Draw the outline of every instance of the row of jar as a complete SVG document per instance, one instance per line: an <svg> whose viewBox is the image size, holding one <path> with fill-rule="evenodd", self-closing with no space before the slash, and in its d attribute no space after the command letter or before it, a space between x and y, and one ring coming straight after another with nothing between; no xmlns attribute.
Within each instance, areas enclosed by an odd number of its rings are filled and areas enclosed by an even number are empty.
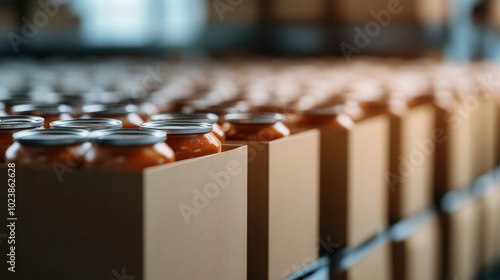
<svg viewBox="0 0 500 280"><path fill-rule="evenodd" d="M225 116L224 130L217 124L218 116L214 114L193 114L172 113L152 116L152 121L141 123L139 128L123 128L122 120L105 118L85 118L51 121L48 129L44 129L44 118L35 116L0 116L0 152L3 162L34 165L48 165L62 163L72 166L81 166L92 168L130 170L139 170L148 167L222 152L222 141L229 140L247 141L252 140L268 141L288 136L290 132L283 122L283 115L268 113L244 114L229 114Z"/></svg>

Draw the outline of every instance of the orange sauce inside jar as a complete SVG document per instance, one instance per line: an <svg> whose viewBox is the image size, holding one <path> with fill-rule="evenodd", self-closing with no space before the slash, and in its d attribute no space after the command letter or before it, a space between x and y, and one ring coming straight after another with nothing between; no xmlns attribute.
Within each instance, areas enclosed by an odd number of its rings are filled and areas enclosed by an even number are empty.
<svg viewBox="0 0 500 280"><path fill-rule="evenodd" d="M50 125L51 128L60 128L79 129L83 129L88 131L92 131L108 129L117 129L122 128L122 123L120 120L103 118L85 118L83 119L76 119L62 120L51 122Z"/></svg>
<svg viewBox="0 0 500 280"><path fill-rule="evenodd" d="M199 157L213 154L220 153L222 149L222 145L212 131L212 125L208 123L193 123L165 121L153 121L141 125L141 128L146 129L155 129L164 131L168 134L166 142L174 151L175 153L176 160L181 160Z"/></svg>
<svg viewBox="0 0 500 280"><path fill-rule="evenodd" d="M364 118L368 118L380 115L395 116L400 116L405 113L408 109L406 103L402 100L390 97L383 97L383 98L376 100L367 101L363 101L359 102L360 106L363 110L364 114Z"/></svg>
<svg viewBox="0 0 500 280"><path fill-rule="evenodd" d="M50 166L56 163L69 168L73 168L80 167L83 161L83 157L90 145L87 141L88 132L84 130L66 129L46 129L42 130L31 130L18 132L13 135L15 143L10 146L6 152L6 162L10 162L18 164L35 165L43 165Z"/></svg>
<svg viewBox="0 0 500 280"><path fill-rule="evenodd" d="M219 118L217 115L210 113L168 113L164 114L158 114L151 116L150 120L153 121L163 121L161 120L170 121L192 122L195 123L208 123L212 124L213 128L212 132L213 132L216 137L221 141L225 141L225 133L220 125L218 124Z"/></svg>
<svg viewBox="0 0 500 280"><path fill-rule="evenodd" d="M88 168L120 170L125 171L139 171L145 168L162 164L170 163L176 161L174 153L170 147L165 143L166 133L161 131L152 130L130 129L115 129L111 130L105 130L95 131L91 133L90 138L92 146L86 154L84 161L84 167Z"/></svg>
<svg viewBox="0 0 500 280"><path fill-rule="evenodd" d="M304 111L300 114L296 123L296 128L330 128L342 130L347 130L354 127L354 122L352 118L343 110L342 106L336 106L332 107L315 109Z"/></svg>
<svg viewBox="0 0 500 280"><path fill-rule="evenodd" d="M25 130L38 129L43 128L44 120L43 118L34 116L4 116L0 118L0 162L5 162L5 152L14 142L12 135L18 131Z"/></svg>
<svg viewBox="0 0 500 280"><path fill-rule="evenodd" d="M11 108L12 114L17 115L29 115L42 117L45 119L44 126L46 128L50 128L50 123L54 121L61 120L72 119L71 112L72 114L72 109L69 105L51 104L24 104L20 105L16 105Z"/></svg>
<svg viewBox="0 0 500 280"><path fill-rule="evenodd" d="M94 105L88 105L83 107L84 117L101 118L109 118L121 120L123 128L139 128L144 121L138 113L138 109L135 105L119 104L111 104L105 105L98 104Z"/></svg>
<svg viewBox="0 0 500 280"><path fill-rule="evenodd" d="M234 114L229 114L224 117L227 123L226 128L226 140L251 141L270 141L288 136L290 135L290 130L283 122L284 117L280 114L266 113L238 113Z"/></svg>

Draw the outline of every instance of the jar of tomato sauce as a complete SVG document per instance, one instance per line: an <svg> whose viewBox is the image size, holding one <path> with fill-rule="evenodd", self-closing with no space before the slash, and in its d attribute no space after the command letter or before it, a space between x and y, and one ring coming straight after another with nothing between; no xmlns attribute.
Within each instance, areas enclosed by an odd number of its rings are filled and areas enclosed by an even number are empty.
<svg viewBox="0 0 500 280"><path fill-rule="evenodd" d="M221 153L222 144L212 132L213 129L211 124L207 123L186 123L167 121L152 121L141 125L141 129L152 129L161 130L169 134L165 142L174 150L175 154L176 160L181 160L199 157L217 153Z"/></svg>
<svg viewBox="0 0 500 280"><path fill-rule="evenodd" d="M44 119L40 117L32 116L2 116L0 119L0 162L5 162L5 152L14 142L12 137L13 133L21 130L25 130L38 129L43 128L44 123Z"/></svg>
<svg viewBox="0 0 500 280"><path fill-rule="evenodd" d="M50 123L54 121L61 120L71 119L72 108L68 105L56 104L24 104L20 105L14 105L11 109L12 114L17 115L29 115L42 117L45 119L44 126L46 128L50 128Z"/></svg>
<svg viewBox="0 0 500 280"><path fill-rule="evenodd" d="M117 129L122 128L122 121L116 119L100 118L87 118L83 119L75 119L55 121L50 123L50 128L60 128L79 129L83 129L88 131L92 131L108 129Z"/></svg>
<svg viewBox="0 0 500 280"><path fill-rule="evenodd" d="M92 146L86 154L84 161L84 167L88 168L107 169L130 171L139 171L145 168L162 164L174 162L175 158L174 153L170 147L165 143L166 133L162 131L154 130L128 129L113 129L109 130L103 130L95 131L90 134L90 139Z"/></svg>
<svg viewBox="0 0 500 280"><path fill-rule="evenodd" d="M13 113L12 112L11 110L13 106L17 105L28 104L36 101L27 95L19 95L17 96L13 96L6 98L0 100L4 107L4 110L8 115Z"/></svg>
<svg viewBox="0 0 500 280"><path fill-rule="evenodd" d="M225 125L226 135L226 140L257 141L270 141L291 135L288 127L284 125L283 121L284 117L282 114L268 113L235 113L233 114L227 114L225 118L227 125Z"/></svg>
<svg viewBox="0 0 500 280"><path fill-rule="evenodd" d="M137 106L128 104L109 104L105 105L101 104L96 104L92 105L87 105L83 107L84 117L101 118L110 118L117 119L122 121L123 128L139 128L144 121L137 112L138 112Z"/></svg>
<svg viewBox="0 0 500 280"><path fill-rule="evenodd" d="M208 123L212 124L213 128L213 132L216 137L222 142L225 138L225 134L221 126L218 124L219 118L218 116L212 113L168 113L164 114L158 114L151 116L151 121L163 121L161 120L170 121L192 122L195 123Z"/></svg>
<svg viewBox="0 0 500 280"><path fill-rule="evenodd" d="M196 107L194 108L194 112L199 113L213 113L217 115L218 115L219 119L218 123L220 124L218 125L223 125L225 123L224 116L231 113L240 113L247 112L250 110L250 106L245 102L239 101L241 102L231 103L227 103L216 105L209 106L205 107Z"/></svg>
<svg viewBox="0 0 500 280"><path fill-rule="evenodd" d="M347 114L342 106L336 106L332 107L307 110L300 113L297 123L296 121L296 126L299 128L330 128L342 130L347 130L354 127L354 122L352 118Z"/></svg>
<svg viewBox="0 0 500 280"><path fill-rule="evenodd" d="M75 167L80 167L85 153L88 149L90 144L87 142L88 138L88 132L84 130L70 129L42 129L38 130L29 130L17 132L13 134L14 143L6 150L6 162L19 164L40 165L44 165L49 166L55 163L58 163L64 166Z"/></svg>

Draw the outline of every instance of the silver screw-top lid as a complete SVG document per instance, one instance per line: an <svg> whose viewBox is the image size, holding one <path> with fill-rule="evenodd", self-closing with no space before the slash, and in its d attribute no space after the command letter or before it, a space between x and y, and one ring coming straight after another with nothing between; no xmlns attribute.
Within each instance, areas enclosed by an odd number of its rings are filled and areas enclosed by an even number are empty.
<svg viewBox="0 0 500 280"><path fill-rule="evenodd" d="M224 116L225 121L229 123L248 124L273 124L284 120L284 115L276 113L232 113Z"/></svg>
<svg viewBox="0 0 500 280"><path fill-rule="evenodd" d="M167 134L178 135L203 134L212 132L213 125L209 123L198 123L182 121L152 121L141 124L141 129L151 129L160 130L166 132Z"/></svg>
<svg viewBox="0 0 500 280"><path fill-rule="evenodd" d="M151 115L151 120L154 121L187 121L200 123L209 123L214 124L218 122L219 118L216 114L210 113L167 113L163 114L156 114L152 116Z"/></svg>
<svg viewBox="0 0 500 280"><path fill-rule="evenodd" d="M89 137L91 142L104 145L117 146L128 146L147 145L151 145L165 141L167 136L166 132L158 130L129 129L112 129L110 130L101 130L92 132Z"/></svg>
<svg viewBox="0 0 500 280"><path fill-rule="evenodd" d="M34 130L26 130L17 132L13 134L14 141L18 142L23 145L50 146L57 146L78 144L86 142L88 139L88 132L84 130L74 129L36 129Z"/></svg>
<svg viewBox="0 0 500 280"><path fill-rule="evenodd" d="M76 119L62 120L51 122L50 125L51 128L63 128L80 129L84 129L90 131L102 130L107 129L117 129L122 128L122 121L116 119L104 118L83 118L81 119Z"/></svg>
<svg viewBox="0 0 500 280"><path fill-rule="evenodd" d="M131 113L137 112L138 111L138 107L134 105L130 104L94 104L92 105L87 105L83 106L82 110L84 114L100 115L104 116L109 115L125 115Z"/></svg>
<svg viewBox="0 0 500 280"><path fill-rule="evenodd" d="M58 115L64 113L71 113L72 111L71 106L60 104L23 104L21 105L16 105L12 107L11 112L15 114L30 114L34 115L38 114L47 115Z"/></svg>
<svg viewBox="0 0 500 280"><path fill-rule="evenodd" d="M0 130L24 129L30 128L34 128L38 127L43 126L44 122L44 118L35 116L19 116L15 115L17 116L0 116Z"/></svg>

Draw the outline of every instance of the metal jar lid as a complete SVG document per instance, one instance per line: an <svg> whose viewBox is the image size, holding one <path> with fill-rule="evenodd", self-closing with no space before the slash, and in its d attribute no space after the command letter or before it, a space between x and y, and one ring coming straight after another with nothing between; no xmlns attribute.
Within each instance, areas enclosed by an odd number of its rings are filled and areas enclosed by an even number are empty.
<svg viewBox="0 0 500 280"><path fill-rule="evenodd" d="M129 129L128 129L112 129L108 130L103 130L95 131L90 134L90 141L94 143L105 145L116 146L128 146L147 145L151 145L165 141L167 136L166 132L158 130Z"/></svg>
<svg viewBox="0 0 500 280"><path fill-rule="evenodd" d="M14 141L18 142L23 145L50 146L57 146L78 144L86 142L88 139L88 132L84 130L74 129L37 129L35 130L26 130L17 132L13 134Z"/></svg>
<svg viewBox="0 0 500 280"><path fill-rule="evenodd" d="M24 129L31 128L36 128L44 125L44 118L40 117L32 116L19 116L15 115L17 116L0 116L0 130Z"/></svg>
<svg viewBox="0 0 500 280"><path fill-rule="evenodd" d="M61 104L23 104L21 105L16 105L11 108L11 112L14 114L26 114L39 115L37 114L46 115L58 115L64 113L71 113L72 109L70 106Z"/></svg>
<svg viewBox="0 0 500 280"><path fill-rule="evenodd" d="M163 114L156 114L152 116L151 115L151 120L154 121L187 121L200 123L209 123L214 124L218 122L219 118L216 114L210 113L167 113Z"/></svg>
<svg viewBox="0 0 500 280"><path fill-rule="evenodd" d="M51 122L50 125L51 128L63 128L80 129L84 129L89 131L93 131L107 129L117 129L122 128L122 121L116 119L104 118L83 118L81 119L76 119L62 120Z"/></svg>
<svg viewBox="0 0 500 280"><path fill-rule="evenodd" d="M224 116L225 121L229 123L248 124L272 124L283 121L284 115L276 113L232 113Z"/></svg>
<svg viewBox="0 0 500 280"><path fill-rule="evenodd" d="M125 115L131 113L133 113L138 111L138 107L134 105L128 104L94 104L92 105L87 105L83 106L82 110L84 114L100 115L104 116L109 115Z"/></svg>
<svg viewBox="0 0 500 280"><path fill-rule="evenodd" d="M199 123L176 121L152 121L141 124L141 129L149 129L160 130L165 132L170 135L182 135L201 134L210 133L213 129L213 125L209 123Z"/></svg>

